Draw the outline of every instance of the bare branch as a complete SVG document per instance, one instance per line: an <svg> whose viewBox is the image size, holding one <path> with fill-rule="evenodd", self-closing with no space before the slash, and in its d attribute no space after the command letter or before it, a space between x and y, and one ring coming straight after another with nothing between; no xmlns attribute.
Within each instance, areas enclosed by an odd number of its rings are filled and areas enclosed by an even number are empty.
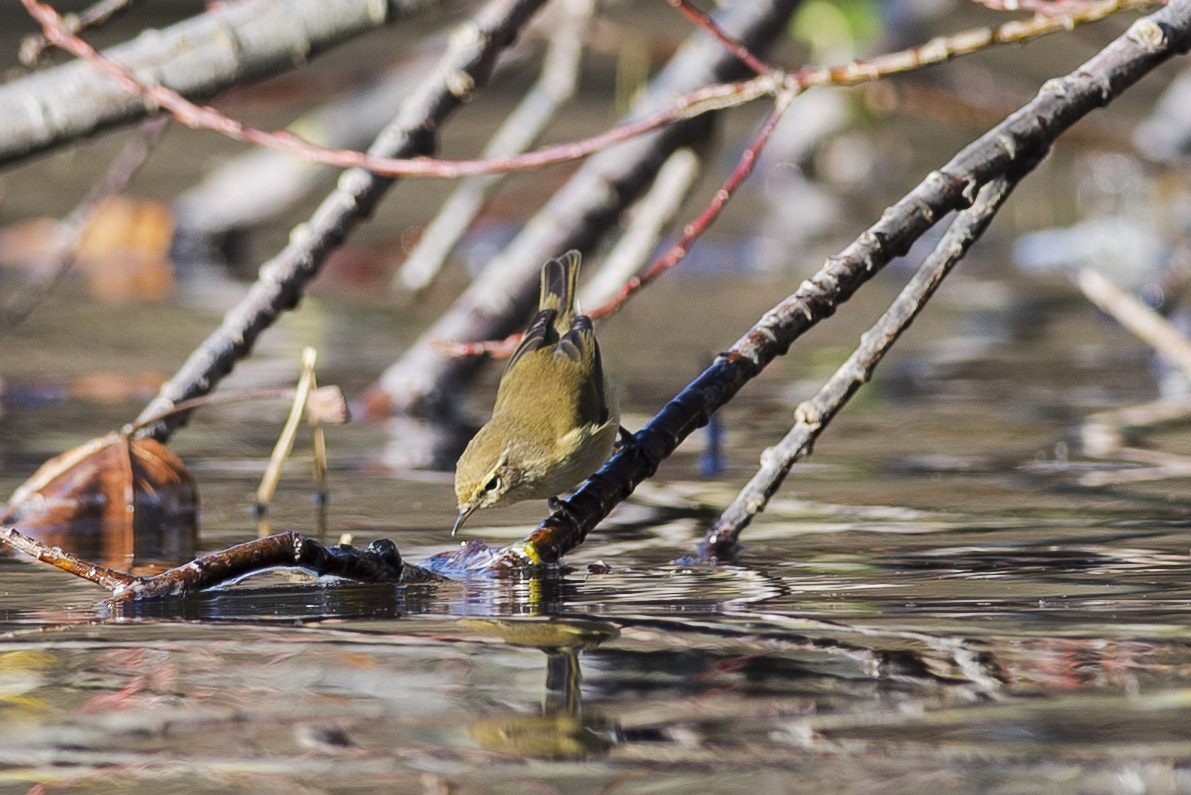
<svg viewBox="0 0 1191 795"><path fill-rule="evenodd" d="M361 34L439 4L442 0L334 0L292 0L285 2L245 2L213 4L208 13L105 51L105 56L131 70L143 83L165 85L188 97L208 97L235 83L266 77L292 68L296 58L308 58ZM135 121L158 111L82 61L61 65L0 86L0 163L5 163L73 141L110 127ZM270 31L270 35L247 35L245 31Z"/></svg>
<svg viewBox="0 0 1191 795"><path fill-rule="evenodd" d="M972 207L959 213L937 245L889 308L861 338L861 343L812 398L802 403L795 412L797 423L779 443L763 452L759 470L706 534L699 548L699 558L706 560L728 560L734 556L740 534L756 514L763 510L795 462L808 455L820 433L861 386L868 381L882 358L922 310L941 282L983 233L1018 181L1019 177L1000 176L985 185Z"/></svg>
<svg viewBox="0 0 1191 795"><path fill-rule="evenodd" d="M326 257L371 210L394 180L355 168L341 175L338 186L318 207L308 222L295 230L287 247L261 266L259 278L242 301L227 313L220 328L210 335L140 414L141 419L166 413L175 403L208 393L251 348L257 337L281 312L294 306ZM433 145L436 128L463 100L454 89L463 79L478 87L484 85L499 54L545 0L491 0L466 27L468 35L455 37L454 43L424 87L410 96L392 123L380 134L370 151L380 156L397 155L428 151ZM162 439L185 420L185 414L173 414L139 432Z"/></svg>
<svg viewBox="0 0 1191 795"><path fill-rule="evenodd" d="M983 184L1041 158L1059 135L1092 110L1104 106L1161 63L1191 47L1191 0L1176 0L1165 8L1134 23L1129 30L1067 76L1048 81L1034 99L967 147L883 214L882 218L765 316L645 425L606 465L529 537L508 549L510 559L550 564L582 542L588 532L666 459L691 432L707 423L710 416L812 326L826 317L893 258L905 254L913 242L947 213L970 204Z"/></svg>
<svg viewBox="0 0 1191 795"><path fill-rule="evenodd" d="M626 207L645 191L670 153L706 136L710 119L691 119L599 152L587 161L522 228L514 240L494 259L452 306L396 363L389 367L363 400L370 409L445 415L454 410L459 386L478 371L478 361L451 356L440 347L441 341L498 340L518 330L537 298L541 262L571 248L587 249L616 222ZM743 65L714 41L701 34L690 37L662 71L650 83L629 113L632 120L673 104L675 94L735 78L743 72ZM758 50L779 33L798 0L767 0L731 5L722 10L719 23L737 39Z"/></svg>

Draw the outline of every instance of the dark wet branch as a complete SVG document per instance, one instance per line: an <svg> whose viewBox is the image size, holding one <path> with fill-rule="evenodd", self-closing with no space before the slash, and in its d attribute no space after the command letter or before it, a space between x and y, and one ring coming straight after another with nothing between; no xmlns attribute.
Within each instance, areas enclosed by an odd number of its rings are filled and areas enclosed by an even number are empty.
<svg viewBox="0 0 1191 795"><path fill-rule="evenodd" d="M595 154L524 226L515 239L498 255L446 313L385 373L364 401L371 407L429 415L450 414L463 383L473 377L483 362L475 357L453 357L435 343L501 339L521 329L537 298L541 263L571 248L588 249L617 222L624 210L648 188L661 166L674 151L706 137L709 132L709 115L675 124ZM710 84L729 82L746 75L747 69L716 41L698 31L650 83L628 116L636 119L669 104L674 96ZM770 0L730 5L716 20L726 32L755 51L763 50L780 32L799 0Z"/></svg>
<svg viewBox="0 0 1191 795"><path fill-rule="evenodd" d="M112 602L156 598L181 598L208 588L228 583L249 574L271 568L288 566L299 567L321 576L338 576L362 582L425 582L439 579L416 566L405 566L394 543L386 539L376 540L363 550L341 545L326 546L295 532L287 532L250 541L202 557L151 577L137 578L135 582L113 589Z"/></svg>
<svg viewBox="0 0 1191 795"><path fill-rule="evenodd" d="M811 400L801 403L795 412L796 424L779 443L763 451L759 470L707 532L699 547L697 558L710 561L731 560L736 552L740 535L756 514L762 511L780 486L793 464L810 453L814 441L861 385L867 382L881 359L925 306L943 279L983 233L1025 171L1010 176L1000 176L985 185L972 207L959 213L937 245L889 308L861 338L860 344Z"/></svg>
<svg viewBox="0 0 1191 795"><path fill-rule="evenodd" d="M226 315L221 326L203 342L140 415L139 420L166 413L175 403L208 393L250 350L258 335L274 321L280 313L295 306L329 253L368 215L395 179L352 168L342 175L335 190L317 208L309 220L295 229L288 246L260 267L260 275L243 300ZM466 27L467 35L453 37L453 45L423 85L404 102L396 118L381 132L369 150L371 154L407 158L435 150L438 125L468 97L460 86L479 87L485 84L500 53L511 44L521 28L545 0L491 0ZM187 419L184 414L173 414L141 431L162 440Z"/></svg>
<svg viewBox="0 0 1191 795"><path fill-rule="evenodd" d="M921 235L949 212L971 205L982 185L1041 158L1060 134L1092 110L1104 106L1161 63L1191 47L1191 0L1176 0L1154 14L1135 22L1128 31L1067 76L1048 81L1033 100L968 146L883 214L882 218L765 316L666 406L555 514L522 542L509 548L509 558L551 563L582 542L590 530L659 466L691 432L707 423L711 415L812 326L833 314L836 308L895 257L904 255Z"/></svg>
<svg viewBox="0 0 1191 795"><path fill-rule="evenodd" d="M320 576L336 576L360 582L383 582L404 583L440 581L441 577L425 569L404 563L393 541L381 538L362 550L346 545L325 546L296 532L288 532L257 539L206 555L153 576L135 576L92 564L57 547L51 547L20 533L14 527L0 526L0 539L16 550L108 589L112 594L109 602L161 598L183 598L209 588L226 584L250 574L275 567L300 567Z"/></svg>
<svg viewBox="0 0 1191 795"><path fill-rule="evenodd" d="M380 4L369 0L350 0L331 5L322 0L295 0L284 3L252 2L215 4L208 13L109 49L105 54L130 68L146 82L163 84L191 98L206 98L231 85L278 74L292 68L299 53L305 59L356 36L439 4L442 0L389 0ZM139 120L157 109L78 60L0 85L0 163L13 161L93 134L107 128ZM265 30L281 35L258 35Z"/></svg>

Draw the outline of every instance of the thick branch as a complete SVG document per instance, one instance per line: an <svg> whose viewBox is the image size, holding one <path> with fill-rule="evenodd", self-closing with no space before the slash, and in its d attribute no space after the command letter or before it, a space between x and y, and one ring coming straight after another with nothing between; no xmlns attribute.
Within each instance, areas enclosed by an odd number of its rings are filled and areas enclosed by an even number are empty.
<svg viewBox="0 0 1191 795"><path fill-rule="evenodd" d="M438 4L442 0L389 0L379 3L368 0L255 0L248 2L214 4L210 12L107 50L105 55L129 67L143 83L165 85L191 98L206 98L231 85L284 72L301 61L363 33ZM116 126L136 121L157 110L142 99L128 93L109 77L99 74L83 61L74 61L0 86L0 165Z"/></svg>
<svg viewBox="0 0 1191 795"><path fill-rule="evenodd" d="M739 389L813 325L825 318L892 259L907 252L914 241L949 212L970 205L980 188L992 179L1040 158L1063 131L1094 109L1107 104L1156 66L1191 47L1191 0L1175 0L1169 6L1133 24L1128 31L1068 76L1047 81L1036 98L957 154L946 166L930 175L839 255L828 259L820 271L774 308L655 416L643 429L569 500L565 508L548 517L533 535L509 550L513 556L550 564L582 542L589 532L696 429L706 424L713 412L733 398Z"/></svg>

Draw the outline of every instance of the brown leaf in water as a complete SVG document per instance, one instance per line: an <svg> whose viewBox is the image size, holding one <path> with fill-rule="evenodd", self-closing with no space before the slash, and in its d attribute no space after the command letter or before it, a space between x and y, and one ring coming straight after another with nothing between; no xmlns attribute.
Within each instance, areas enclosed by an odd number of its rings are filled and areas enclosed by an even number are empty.
<svg viewBox="0 0 1191 795"><path fill-rule="evenodd" d="M47 544L59 546L77 555L114 567L153 562L172 563L193 558L197 533L198 491L194 478L182 462L161 443L145 438L129 438L114 432L88 442L47 461L36 473L13 493L0 520Z"/></svg>

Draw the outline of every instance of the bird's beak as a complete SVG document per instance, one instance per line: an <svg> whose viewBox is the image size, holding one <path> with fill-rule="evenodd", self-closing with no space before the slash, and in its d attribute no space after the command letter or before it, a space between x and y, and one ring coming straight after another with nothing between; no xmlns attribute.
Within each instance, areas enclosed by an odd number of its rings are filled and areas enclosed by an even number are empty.
<svg viewBox="0 0 1191 795"><path fill-rule="evenodd" d="M451 532L453 538L459 529L467 518L476 510L478 506L474 501L461 507Z"/></svg>

